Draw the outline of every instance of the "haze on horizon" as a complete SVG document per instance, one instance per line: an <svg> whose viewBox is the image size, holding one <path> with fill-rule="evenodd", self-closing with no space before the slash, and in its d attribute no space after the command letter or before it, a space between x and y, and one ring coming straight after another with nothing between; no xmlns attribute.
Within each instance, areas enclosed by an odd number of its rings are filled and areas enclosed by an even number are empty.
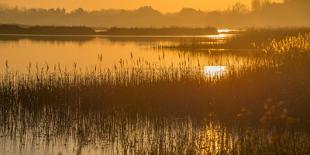
<svg viewBox="0 0 310 155"><path fill-rule="evenodd" d="M310 27L309 13L310 5L310 0L285 0L282 2L276 2L273 0L249 0L251 3L249 5L233 0L228 0L225 4L223 0L219 0L217 4L222 4L223 8L221 11L216 7L211 8L211 1L203 1L207 4L200 7L210 8L209 12L191 5L197 4L198 0L194 0L183 6L182 3L175 3L174 10L172 8L169 13L162 12L163 7L157 7L152 4L165 4L162 0L157 2L150 0L148 5L145 0L139 0L140 3L127 4L129 0L119 3L118 9L111 10L107 9L121 0L116 0L112 3L104 2L108 0L97 0L85 1L83 7L77 6L78 2L82 5L82 1L78 0L70 5L73 10L64 7L70 0L57 1L47 0L41 3L33 3L40 0L14 0L4 3L0 0L0 4L4 4L0 8L0 24L42 25L59 25L63 26L67 25L71 26L73 25L97 27L201 27L234 28L261 27ZM19 6L23 6L28 2L30 8L17 7L12 7L17 1L21 2ZM87 10L87 6L95 3L93 2L98 1L97 7L92 10ZM47 3L55 2L55 8ZM230 2L235 3L229 7ZM167 7L171 7L167 1ZM246 3L248 0L242 0ZM39 4L41 6L33 6ZM47 4L46 8L43 4ZM170 0L173 1L180 1L178 0ZM57 6L56 2L60 3ZM52 8L47 8L49 6Z"/></svg>
<svg viewBox="0 0 310 155"><path fill-rule="evenodd" d="M142 6L150 6L157 10L158 10L164 13L171 12L175 12L180 10L183 8L192 8L198 10L208 11L215 10L224 10L238 2L242 3L248 6L251 4L251 0L215 0L217 1L211 0L168 0L170 1L162 0L112 0L114 1L108 0L49 0L43 0L45 1L39 0L0 0L0 4L6 5L10 7L29 8L42 8L46 9L53 8L63 8L69 11L74 10L78 8L82 8L89 11L95 10L108 9L122 9L129 10L136 9ZM283 2L283 0L270 0L273 2Z"/></svg>

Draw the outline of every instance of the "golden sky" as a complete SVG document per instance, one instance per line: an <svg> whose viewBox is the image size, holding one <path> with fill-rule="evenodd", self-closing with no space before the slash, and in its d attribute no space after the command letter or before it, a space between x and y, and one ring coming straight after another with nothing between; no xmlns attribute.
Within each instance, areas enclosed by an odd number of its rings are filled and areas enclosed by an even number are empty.
<svg viewBox="0 0 310 155"><path fill-rule="evenodd" d="M28 8L64 8L68 10L72 10L78 8L83 8L87 10L91 10L110 9L110 8L117 9L135 9L142 6L152 6L153 8L163 12L174 12L178 11L182 8L186 7L191 8L203 10L205 11L210 10L223 10L237 2L240 2L245 4L250 5L251 0L0 0L0 4L6 4L10 6L16 6ZM272 0L275 1L283 1L281 0Z"/></svg>

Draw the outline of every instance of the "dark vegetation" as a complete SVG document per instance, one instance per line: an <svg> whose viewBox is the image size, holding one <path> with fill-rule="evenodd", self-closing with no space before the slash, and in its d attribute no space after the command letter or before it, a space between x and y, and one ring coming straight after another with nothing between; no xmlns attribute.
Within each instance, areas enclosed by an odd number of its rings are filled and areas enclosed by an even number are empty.
<svg viewBox="0 0 310 155"><path fill-rule="evenodd" d="M80 27L74 26L76 27L60 26L37 26L23 27L16 25L0 25L0 34L24 34L43 35L95 35L95 31L93 29L86 27Z"/></svg>
<svg viewBox="0 0 310 155"><path fill-rule="evenodd" d="M215 28L210 27L202 28L187 28L175 27L171 27L169 28L111 28L104 32L101 32L101 34L110 35L203 35L214 34L218 34L217 29Z"/></svg>
<svg viewBox="0 0 310 155"><path fill-rule="evenodd" d="M286 0L282 3L277 3L272 0L253 0L253 2L261 1L260 3L256 3L249 6L239 3L221 11L220 10L204 11L191 8L184 8L179 11L170 13L163 13L149 6L142 7L132 10L105 9L88 11L80 8L70 11L63 8L52 8L48 9L40 8L34 8L24 9L20 8L0 7L0 19L1 23L21 24L30 25L57 25L78 26L82 24L91 27L110 27L114 26L119 27L158 27L156 28L173 26L184 27L203 27L211 25L215 27L224 27L222 26L233 28L250 27L254 26L261 27L272 26L276 27L283 26L290 26L294 27L299 26L310 26L310 21L308 20L310 5L309 0Z"/></svg>
<svg viewBox="0 0 310 155"><path fill-rule="evenodd" d="M92 40L96 38L94 36L84 35L78 35L80 36L74 35L9 35L11 34L3 35L4 34L0 35L0 41L5 42L18 41L28 39L34 41L52 42L73 42L84 43Z"/></svg>
<svg viewBox="0 0 310 155"><path fill-rule="evenodd" d="M110 28L104 31L101 31L97 32L93 29L88 27L83 27L71 26L73 27L65 26L29 26L9 25L0 25L0 34L21 34L44 35L199 35L218 34L217 29L215 28L210 27L202 28L183 28L179 27L161 28Z"/></svg>

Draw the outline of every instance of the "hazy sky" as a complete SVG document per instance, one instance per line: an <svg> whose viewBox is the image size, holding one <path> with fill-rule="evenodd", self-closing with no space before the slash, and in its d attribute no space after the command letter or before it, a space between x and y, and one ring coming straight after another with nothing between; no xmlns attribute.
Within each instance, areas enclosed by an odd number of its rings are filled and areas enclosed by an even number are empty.
<svg viewBox="0 0 310 155"><path fill-rule="evenodd" d="M154 8L163 12L173 12L178 11L182 8L186 7L198 9L203 10L223 10L237 2L241 2L245 4L250 5L251 0L0 0L0 3L9 5L10 6L16 6L28 8L59 8L57 7L64 8L70 10L78 8L83 8L87 10L96 10L113 8L116 9L135 9L142 6L151 6ZM281 0L272 0L275 1L283 1Z"/></svg>

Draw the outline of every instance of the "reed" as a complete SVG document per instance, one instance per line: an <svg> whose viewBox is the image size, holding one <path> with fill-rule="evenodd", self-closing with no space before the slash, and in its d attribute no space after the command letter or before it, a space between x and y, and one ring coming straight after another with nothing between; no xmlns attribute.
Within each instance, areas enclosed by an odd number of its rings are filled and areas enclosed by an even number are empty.
<svg viewBox="0 0 310 155"><path fill-rule="evenodd" d="M264 46L263 51L267 53L270 52L281 54L296 54L296 52L301 53L309 52L310 50L310 33L305 33L307 34L300 34L297 36L289 36L282 39L274 39L266 46Z"/></svg>
<svg viewBox="0 0 310 155"><path fill-rule="evenodd" d="M194 52L205 51L230 51L234 52L237 48L239 51L243 50L247 52L250 51L250 52L261 51L266 48L270 46L277 46L278 49L273 50L279 50L280 47L282 51L286 51L290 50L282 46L284 43L286 47L290 44L290 46L295 46L299 48L302 46L308 46L307 43L309 41L307 37L310 31L310 28L270 28L250 28L245 30L240 31L232 36L228 37L214 36L210 38L206 37L195 38L184 40L179 40L176 44L168 45L158 45L153 48L158 49L169 49L173 50Z"/></svg>

